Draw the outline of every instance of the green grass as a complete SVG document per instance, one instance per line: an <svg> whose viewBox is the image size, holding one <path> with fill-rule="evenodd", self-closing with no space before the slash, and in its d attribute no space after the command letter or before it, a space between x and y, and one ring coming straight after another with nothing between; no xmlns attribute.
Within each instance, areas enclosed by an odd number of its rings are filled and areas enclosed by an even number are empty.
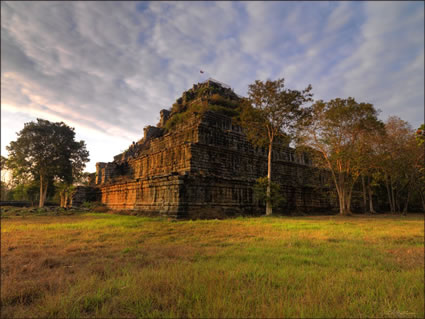
<svg viewBox="0 0 425 319"><path fill-rule="evenodd" d="M2 317L45 317L49 318L114 317L198 317L309 317L424 317L424 215L363 217L306 217L240 218L225 220L179 221L157 218L85 213L68 216L10 217L2 220L1 298L2 304Z"/></svg>

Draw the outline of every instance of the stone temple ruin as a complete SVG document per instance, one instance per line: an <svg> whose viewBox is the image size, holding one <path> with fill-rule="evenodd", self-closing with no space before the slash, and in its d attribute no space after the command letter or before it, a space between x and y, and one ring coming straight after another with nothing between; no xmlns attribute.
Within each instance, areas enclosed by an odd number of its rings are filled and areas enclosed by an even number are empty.
<svg viewBox="0 0 425 319"><path fill-rule="evenodd" d="M256 198L253 189L256 179L267 175L267 149L253 146L246 138L241 127L232 120L240 104L240 97L229 87L209 78L206 82L196 84L179 98L170 110L161 110L159 123L155 126L144 127L144 137L132 145L124 152L115 156L113 161L108 163L97 163L94 190L98 200L115 210L132 210L178 218L210 218L264 213L264 204ZM275 149L272 155L273 181L280 183L286 200L276 211L288 212L293 210L308 212L329 209L331 205L330 199L320 182L321 177L313 167L306 156L295 153L294 149L286 146Z"/></svg>

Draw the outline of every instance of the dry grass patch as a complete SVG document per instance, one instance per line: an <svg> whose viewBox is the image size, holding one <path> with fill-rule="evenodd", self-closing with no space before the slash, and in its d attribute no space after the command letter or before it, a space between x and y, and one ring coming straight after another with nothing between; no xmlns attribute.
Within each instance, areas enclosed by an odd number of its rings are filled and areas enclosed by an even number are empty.
<svg viewBox="0 0 425 319"><path fill-rule="evenodd" d="M388 252L395 260L401 267L408 269L414 269L420 267L424 268L424 247L402 247L388 250Z"/></svg>
<svg viewBox="0 0 425 319"><path fill-rule="evenodd" d="M418 215L405 218L398 216L356 217L239 218L230 220L172 221L164 219L104 214L78 214L71 216L12 217L2 220L1 261L1 288L2 318L37 317L65 318L203 317L389 317L393 314L408 314L412 317L424 317L424 277L423 248L424 225L423 216Z"/></svg>

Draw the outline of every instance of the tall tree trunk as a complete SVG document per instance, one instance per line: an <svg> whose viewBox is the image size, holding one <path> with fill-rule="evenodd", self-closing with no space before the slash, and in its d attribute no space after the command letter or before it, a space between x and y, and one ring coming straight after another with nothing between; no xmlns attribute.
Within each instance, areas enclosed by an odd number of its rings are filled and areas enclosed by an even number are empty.
<svg viewBox="0 0 425 319"><path fill-rule="evenodd" d="M345 208L345 215L351 215L351 205L352 191L352 187L351 187L346 197Z"/></svg>
<svg viewBox="0 0 425 319"><path fill-rule="evenodd" d="M396 200L394 188L393 184L393 180L391 176L390 177L390 187L392 200L393 210L392 212L395 213L397 208L396 205Z"/></svg>
<svg viewBox="0 0 425 319"><path fill-rule="evenodd" d="M341 197L340 190L339 186L338 181L335 175L335 172L330 168L332 173L332 177L336 190L339 206L339 213L342 214L341 203Z"/></svg>
<svg viewBox="0 0 425 319"><path fill-rule="evenodd" d="M342 185L340 185L340 214L343 215L348 215L350 214L349 209L349 193L347 192L346 185L344 184ZM342 180L344 180L343 178Z"/></svg>
<svg viewBox="0 0 425 319"><path fill-rule="evenodd" d="M44 206L44 180L42 174L40 174L40 193L39 204L39 208L45 207Z"/></svg>
<svg viewBox="0 0 425 319"><path fill-rule="evenodd" d="M410 182L407 188L407 197L403 211L403 215L407 215L408 207L411 191Z"/></svg>
<svg viewBox="0 0 425 319"><path fill-rule="evenodd" d="M340 210L339 214L344 216L345 212L344 195L343 192L342 192L338 194L339 200L339 212Z"/></svg>
<svg viewBox="0 0 425 319"><path fill-rule="evenodd" d="M346 175L341 173L340 174L340 186L339 186L341 190L341 202L340 204L342 208L342 211L340 207L340 214L343 215L351 215L350 206L351 208L351 190L347 185Z"/></svg>
<svg viewBox="0 0 425 319"><path fill-rule="evenodd" d="M367 177L367 188L369 195L369 213L374 214L376 213L374 208L373 207L373 194L370 178L369 174Z"/></svg>
<svg viewBox="0 0 425 319"><path fill-rule="evenodd" d="M425 211L425 199L424 192L422 192L422 190L419 191L423 208L424 213Z"/></svg>
<svg viewBox="0 0 425 319"><path fill-rule="evenodd" d="M368 186L369 200L369 213L374 214L377 212L374 210L373 203L373 194L370 186Z"/></svg>
<svg viewBox="0 0 425 319"><path fill-rule="evenodd" d="M393 187L393 184L392 187L392 193L393 199L395 210L396 213L400 213L399 197L399 193L397 188Z"/></svg>
<svg viewBox="0 0 425 319"><path fill-rule="evenodd" d="M64 192L62 189L59 194L60 196L60 207L64 207L65 203L65 199Z"/></svg>
<svg viewBox="0 0 425 319"><path fill-rule="evenodd" d="M46 200L47 195L48 181L47 182L46 180L45 185L43 193L43 208Z"/></svg>
<svg viewBox="0 0 425 319"><path fill-rule="evenodd" d="M69 194L67 190L65 193L64 206L64 208L68 208L69 196Z"/></svg>
<svg viewBox="0 0 425 319"><path fill-rule="evenodd" d="M266 215L268 216L272 214L272 204L270 199L271 195L271 176L272 156L272 140L269 145L268 160L268 179L267 192L266 211Z"/></svg>
<svg viewBox="0 0 425 319"><path fill-rule="evenodd" d="M347 194L345 186L345 181L344 177L342 173L339 173L338 180L338 187L337 185L339 199L340 213L340 215L345 215L347 214L346 207L346 200Z"/></svg>
<svg viewBox="0 0 425 319"><path fill-rule="evenodd" d="M369 213L373 214L376 213L373 206L373 193L371 185L370 176L368 176L367 179L367 187L369 198Z"/></svg>
<svg viewBox="0 0 425 319"><path fill-rule="evenodd" d="M389 176L385 175L385 181L387 192L390 209L390 212L394 212L394 210L391 194L390 187L388 179L388 177Z"/></svg>
<svg viewBox="0 0 425 319"><path fill-rule="evenodd" d="M363 196L363 212L366 213L367 211L367 199L366 188L364 175L361 175L362 184Z"/></svg>

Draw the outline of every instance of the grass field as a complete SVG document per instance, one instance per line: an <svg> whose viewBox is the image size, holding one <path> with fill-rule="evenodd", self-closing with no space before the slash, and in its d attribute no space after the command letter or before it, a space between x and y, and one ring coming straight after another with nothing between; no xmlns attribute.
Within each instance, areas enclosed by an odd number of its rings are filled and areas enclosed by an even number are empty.
<svg viewBox="0 0 425 319"><path fill-rule="evenodd" d="M304 217L240 218L227 220L175 221L164 219L94 213L79 213L67 216L2 216L1 232L1 302L3 318L34 317L60 318L105 317L121 318L140 317L245 317L389 317L424 317L424 216L340 217L336 216Z"/></svg>

